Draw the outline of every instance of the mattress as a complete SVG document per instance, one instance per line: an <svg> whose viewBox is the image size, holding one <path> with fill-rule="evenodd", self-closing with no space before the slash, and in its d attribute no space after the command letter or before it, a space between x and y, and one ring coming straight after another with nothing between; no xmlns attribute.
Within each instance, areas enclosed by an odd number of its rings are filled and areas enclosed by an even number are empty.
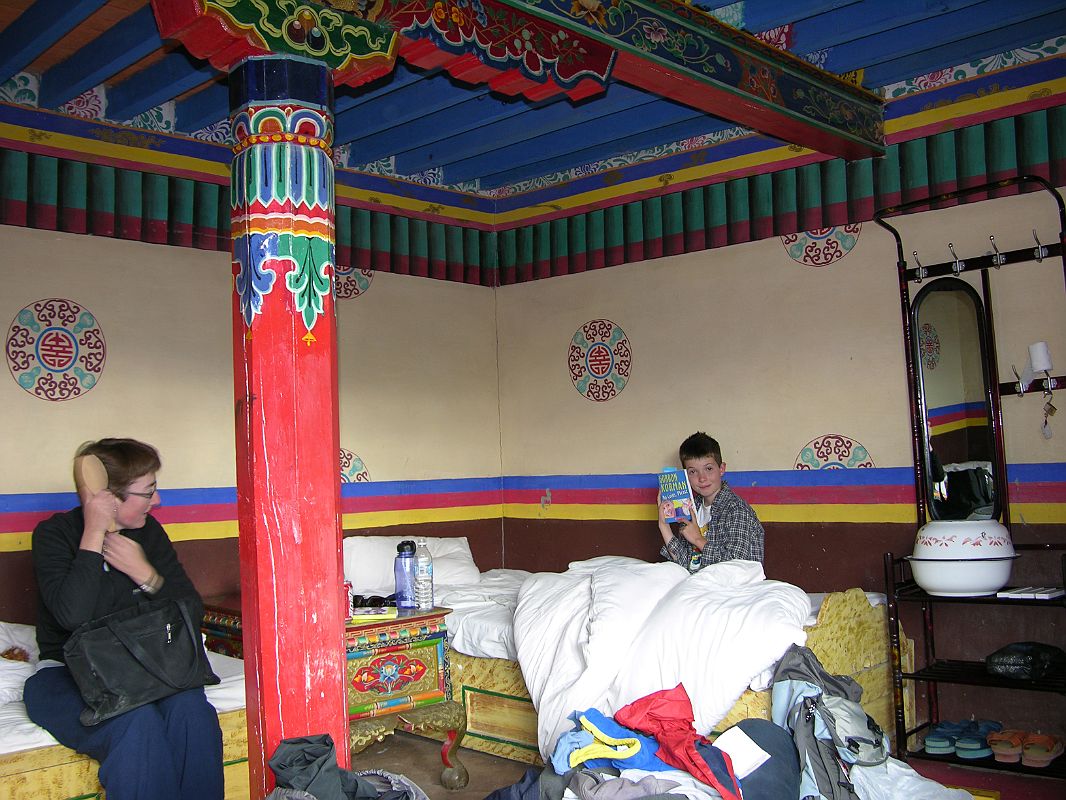
<svg viewBox="0 0 1066 800"><path fill-rule="evenodd" d="M0 755L37 748L59 744L48 732L36 725L28 718L24 704L19 699L0 705ZM205 687L207 698L220 714L244 708L245 700L243 661L209 651L207 654L213 670L222 679L218 685Z"/></svg>
<svg viewBox="0 0 1066 800"><path fill-rule="evenodd" d="M519 590L523 582L531 573L522 570L506 569L495 569L483 573L477 584L438 587L435 593L436 605L453 610L445 619L448 631L449 643L453 650L475 657L517 660L517 651L514 640L513 621Z"/></svg>

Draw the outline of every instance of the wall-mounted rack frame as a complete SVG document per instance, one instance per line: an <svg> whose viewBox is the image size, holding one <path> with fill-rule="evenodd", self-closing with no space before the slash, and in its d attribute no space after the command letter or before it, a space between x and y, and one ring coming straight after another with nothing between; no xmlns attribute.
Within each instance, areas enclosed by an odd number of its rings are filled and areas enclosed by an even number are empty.
<svg viewBox="0 0 1066 800"><path fill-rule="evenodd" d="M899 268L907 281L921 283L924 279L952 275L957 276L965 272L1000 268L1009 265L1043 260L1058 257L1063 261L1064 279L1066 281L1066 261L1063 243L1066 239L1066 207L1062 198L1053 186L1041 176L1024 175L999 181L977 185L927 198L880 209L874 214L874 221L892 234L896 242ZM916 265L909 268L905 255L901 238L897 230L884 221L884 217L893 216L919 208L933 208L968 195L998 190L1026 183L1036 183L1050 193L1057 205L1060 229L1057 242L1046 244L1041 243L1034 229L1034 246L1000 252L995 243L994 235L990 235L991 253L964 259L957 258L951 241L946 245L953 256L952 260L928 265L921 264L916 250L911 253Z"/></svg>
<svg viewBox="0 0 1066 800"><path fill-rule="evenodd" d="M873 221L890 232L896 244L898 283L904 342L910 405L917 519L921 526L927 518L926 479L922 445L919 387L915 357L910 344L912 337L910 314L911 304L909 283L919 283L926 278L960 274L969 271L980 271L984 302L985 324L992 347L988 356L991 375L998 375L989 271L1007 265L1058 257L1062 264L1063 279L1066 283L1066 206L1057 190L1042 176L1022 175L993 182L976 185L937 195L879 209L874 214ZM1035 246L1000 252L990 236L993 253L962 260L956 254L952 242L947 244L953 260L927 266L908 266L900 232L884 219L916 210L932 210L967 196L982 193L994 195L1007 188L1034 183L1051 195L1057 205L1059 224L1058 242L1045 245L1036 240ZM1010 513L1000 401L1001 394L1018 394L1017 383L992 383L987 388L986 402L991 412L990 419L997 465L996 485L1004 488L1000 512L1009 528ZM1043 391L1042 381L1036 381L1026 391Z"/></svg>
<svg viewBox="0 0 1066 800"><path fill-rule="evenodd" d="M1020 390L1020 381L1006 382L999 383L1000 396L1014 394L1020 396L1032 393L1048 393L1060 389L1066 389L1066 376L1061 375L1044 378L1035 378L1024 391Z"/></svg>

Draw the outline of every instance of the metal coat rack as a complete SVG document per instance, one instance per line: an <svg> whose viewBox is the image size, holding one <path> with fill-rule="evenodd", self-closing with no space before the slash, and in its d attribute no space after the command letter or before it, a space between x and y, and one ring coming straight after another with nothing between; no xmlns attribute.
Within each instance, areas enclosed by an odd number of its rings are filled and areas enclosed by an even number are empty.
<svg viewBox="0 0 1066 800"><path fill-rule="evenodd" d="M986 327L991 345L989 356L991 376L999 375L996 356L994 323L991 306L988 270L1015 264L1059 258L1062 264L1063 278L1066 286L1066 257L1063 252L1066 239L1066 206L1062 197L1051 183L1040 176L1024 175L974 186L880 209L875 212L873 221L890 232L896 243L899 286L903 331L907 345L905 352L911 414L911 429L914 464L917 516L921 525L926 518L925 480L919 416L920 402L915 359L912 351L909 282L921 283L924 279L951 275L958 276L964 272L981 271ZM928 265L920 264L917 251L911 251L916 266L908 265L900 233L883 218L920 208L931 208L969 195L995 191L1024 184L1036 184L1050 194L1057 205L1060 231L1057 242L1046 245L1040 242L1034 229L1035 246L1000 252L993 236L989 237L994 252L965 259L958 257L952 242L948 243L951 260ZM992 412L990 421L996 452L997 485L1007 487L1007 483L1000 394L1021 394L1019 382L993 383L988 387L986 400ZM1009 497L1004 496L1001 511L1004 523L1010 527ZM1047 376L1051 388L1066 385L1066 376ZM1045 391L1044 381L1034 381L1025 392Z"/></svg>

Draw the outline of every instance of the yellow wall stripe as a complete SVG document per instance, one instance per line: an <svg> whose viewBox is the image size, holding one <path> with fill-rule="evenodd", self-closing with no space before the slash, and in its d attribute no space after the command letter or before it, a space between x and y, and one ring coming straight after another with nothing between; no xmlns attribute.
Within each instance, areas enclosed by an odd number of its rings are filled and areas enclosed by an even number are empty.
<svg viewBox="0 0 1066 800"><path fill-rule="evenodd" d="M885 137L942 122L956 122L961 117L1002 108L1013 105L1026 103L1043 94L1055 95L1066 93L1066 78L1058 78L1014 89L1009 89L931 108L909 115L885 121Z"/></svg>
<svg viewBox="0 0 1066 800"><path fill-rule="evenodd" d="M120 144L104 140L40 130L6 123L0 123L0 139L12 142L31 143L37 147L56 148L63 152L60 157L68 157L68 153L78 153L96 157L108 162L124 161L136 168L141 168L145 165L154 165L184 172L216 176L223 183L229 183L230 165L200 158L173 154L147 148ZM152 137L152 132L137 132Z"/></svg>
<svg viewBox="0 0 1066 800"><path fill-rule="evenodd" d="M481 506L346 513L342 515L342 527L346 529L383 527L400 525L492 519L529 519L590 521L605 520L654 522L655 506L626 504L490 504ZM752 506L760 519L765 523L891 523L914 524L916 519L914 506L907 504L764 504ZM234 538L238 536L237 520L211 522L169 523L165 526L173 542ZM1013 503L1011 507L1011 522L1019 524L1063 524L1066 520L1066 503ZM0 552L30 551L32 531L21 531L0 535Z"/></svg>
<svg viewBox="0 0 1066 800"><path fill-rule="evenodd" d="M988 426L988 421L986 416L981 418L975 418L955 420L951 422L932 426L931 431L931 435L937 435L954 431L969 427L973 427Z"/></svg>

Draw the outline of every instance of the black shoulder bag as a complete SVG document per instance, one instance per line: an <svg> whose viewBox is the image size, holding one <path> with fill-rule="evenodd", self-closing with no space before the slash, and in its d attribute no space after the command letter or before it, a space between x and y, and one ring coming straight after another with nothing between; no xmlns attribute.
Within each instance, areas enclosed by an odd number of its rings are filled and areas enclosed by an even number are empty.
<svg viewBox="0 0 1066 800"><path fill-rule="evenodd" d="M191 688L219 683L220 679L213 673L204 650L199 630L193 621L185 600L177 597L145 601L84 624L76 629L64 646L64 658L87 706L79 717L83 725L94 725L132 709Z"/></svg>

